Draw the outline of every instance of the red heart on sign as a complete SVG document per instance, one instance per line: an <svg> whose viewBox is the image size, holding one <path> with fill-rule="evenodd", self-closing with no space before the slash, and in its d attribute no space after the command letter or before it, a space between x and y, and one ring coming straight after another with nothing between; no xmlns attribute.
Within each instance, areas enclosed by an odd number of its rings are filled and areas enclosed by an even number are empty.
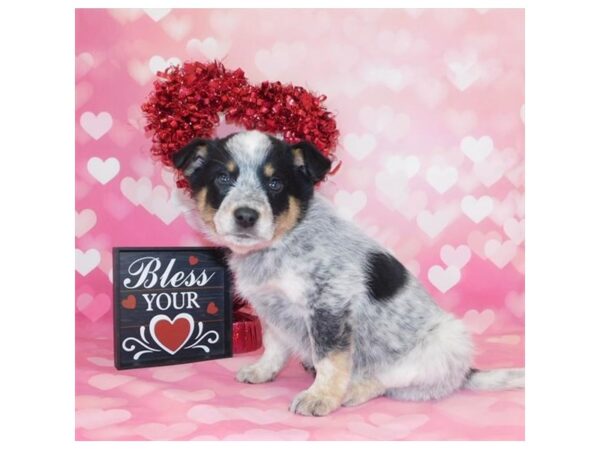
<svg viewBox="0 0 600 450"><path fill-rule="evenodd" d="M193 256L189 256L188 260L189 260L190 265L196 265L199 261L199 259L195 256L191 255Z"/></svg>
<svg viewBox="0 0 600 450"><path fill-rule="evenodd" d="M214 302L210 302L207 307L207 313L213 315L217 314L219 310L215 303Z"/></svg>
<svg viewBox="0 0 600 450"><path fill-rule="evenodd" d="M121 303L122 307L126 309L135 309L137 303L136 298L134 295L131 294L127 296L127 298L122 300Z"/></svg>
<svg viewBox="0 0 600 450"><path fill-rule="evenodd" d="M181 313L172 320L167 315L158 315L153 317L149 326L151 335L159 346L172 355L179 351L185 344L193 333L194 322L192 316L186 313Z"/></svg>

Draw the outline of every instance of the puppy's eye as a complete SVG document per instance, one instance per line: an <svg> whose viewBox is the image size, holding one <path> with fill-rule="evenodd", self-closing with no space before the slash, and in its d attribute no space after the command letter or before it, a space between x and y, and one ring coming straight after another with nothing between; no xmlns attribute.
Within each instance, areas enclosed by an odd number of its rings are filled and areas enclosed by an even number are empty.
<svg viewBox="0 0 600 450"><path fill-rule="evenodd" d="M283 182L279 179L275 177L274 177L270 179L268 186L271 191L275 193L276 193L280 192L283 188Z"/></svg>
<svg viewBox="0 0 600 450"><path fill-rule="evenodd" d="M221 173L217 176L216 181L216 183L224 186L233 184L233 180L231 176L229 174L225 173Z"/></svg>

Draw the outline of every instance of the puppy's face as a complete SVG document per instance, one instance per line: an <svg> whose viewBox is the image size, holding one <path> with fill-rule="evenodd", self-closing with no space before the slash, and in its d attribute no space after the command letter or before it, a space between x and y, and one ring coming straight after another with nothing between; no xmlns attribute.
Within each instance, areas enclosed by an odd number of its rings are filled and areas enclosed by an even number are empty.
<svg viewBox="0 0 600 450"><path fill-rule="evenodd" d="M235 252L244 253L267 246L293 228L301 218L314 192L314 184L323 179L332 163L312 145L306 142L290 145L271 136L255 131L234 134L222 139L209 140L195 139L173 156L174 165L184 173L191 187L200 217L209 236L218 243L229 247Z"/></svg>

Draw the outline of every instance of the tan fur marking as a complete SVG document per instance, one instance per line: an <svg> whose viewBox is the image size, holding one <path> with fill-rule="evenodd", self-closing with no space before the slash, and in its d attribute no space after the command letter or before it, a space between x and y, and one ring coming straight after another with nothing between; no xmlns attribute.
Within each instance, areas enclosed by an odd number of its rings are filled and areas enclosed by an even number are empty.
<svg viewBox="0 0 600 450"><path fill-rule="evenodd" d="M206 158L208 153L208 149L206 145L201 145L197 147L196 154L204 158Z"/></svg>
<svg viewBox="0 0 600 450"><path fill-rule="evenodd" d="M301 149L299 148L295 148L291 150L294 158L294 165L299 167L300 166L304 166L304 162L303 153Z"/></svg>
<svg viewBox="0 0 600 450"><path fill-rule="evenodd" d="M274 167L269 163L267 163L264 167L264 172L265 176L270 177L274 174Z"/></svg>
<svg viewBox="0 0 600 450"><path fill-rule="evenodd" d="M293 228L297 223L299 219L300 215L300 208L299 201L295 197L289 196L289 206L287 211L281 215L276 219L274 237L277 238L281 236Z"/></svg>
<svg viewBox="0 0 600 450"><path fill-rule="evenodd" d="M316 374L315 382L306 390L298 394L294 399L290 408L294 412L298 414L313 416L322 416L330 413L341 405L347 388L351 378L351 351L340 352L339 351L330 353L315 364Z"/></svg>
<svg viewBox="0 0 600 450"><path fill-rule="evenodd" d="M208 205L206 201L207 189L203 188L196 196L198 210L203 221L214 231L217 231L214 223L214 217L216 213L215 209Z"/></svg>
<svg viewBox="0 0 600 450"><path fill-rule="evenodd" d="M343 352L332 352L320 361L315 364L315 368L317 373L315 381L311 389L316 389L320 395L326 396L341 402L350 380L351 372L351 355L349 351Z"/></svg>
<svg viewBox="0 0 600 450"><path fill-rule="evenodd" d="M227 162L226 166L227 170L231 173L235 172L236 166L235 162L230 160L230 161Z"/></svg>
<svg viewBox="0 0 600 450"><path fill-rule="evenodd" d="M376 378L370 378L370 379L355 381L351 383L347 390L342 404L345 406L353 406L361 404L373 398L383 395L385 388Z"/></svg>

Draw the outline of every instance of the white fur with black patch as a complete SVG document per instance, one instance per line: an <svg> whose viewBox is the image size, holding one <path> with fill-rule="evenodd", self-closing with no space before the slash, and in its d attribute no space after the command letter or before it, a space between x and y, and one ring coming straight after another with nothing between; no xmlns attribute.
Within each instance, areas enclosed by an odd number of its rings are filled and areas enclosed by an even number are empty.
<svg viewBox="0 0 600 450"><path fill-rule="evenodd" d="M267 196L258 177L257 169L263 165L270 148L270 141L267 136L257 131L235 134L226 141L225 148L235 162L239 170L239 176L220 206L214 218L216 230L223 243L239 253L244 253L264 247L273 237L275 229L274 219ZM258 219L250 234L246 233L240 234L234 219L234 211L241 206L251 208L259 213Z"/></svg>

